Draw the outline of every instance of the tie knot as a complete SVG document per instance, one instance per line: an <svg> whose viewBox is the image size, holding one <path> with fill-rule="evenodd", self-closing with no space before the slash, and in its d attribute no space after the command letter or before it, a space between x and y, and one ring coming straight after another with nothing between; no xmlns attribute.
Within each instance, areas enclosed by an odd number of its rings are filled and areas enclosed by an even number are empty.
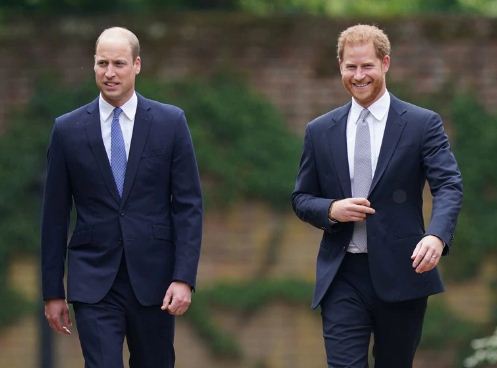
<svg viewBox="0 0 497 368"><path fill-rule="evenodd" d="M119 107L116 107L113 111L113 117L114 119L118 119L123 110Z"/></svg>
<svg viewBox="0 0 497 368"><path fill-rule="evenodd" d="M357 121L360 122L365 121L369 114L370 113L368 109L363 109L361 112Z"/></svg>

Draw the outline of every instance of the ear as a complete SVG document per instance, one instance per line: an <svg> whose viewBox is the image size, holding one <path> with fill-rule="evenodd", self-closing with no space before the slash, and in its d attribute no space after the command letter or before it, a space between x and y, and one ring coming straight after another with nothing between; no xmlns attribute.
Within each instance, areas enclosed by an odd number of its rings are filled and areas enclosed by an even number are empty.
<svg viewBox="0 0 497 368"><path fill-rule="evenodd" d="M138 56L135 61L134 63L135 73L137 76L140 73L141 69L141 58Z"/></svg>
<svg viewBox="0 0 497 368"><path fill-rule="evenodd" d="M389 55L385 55L382 61L382 64L383 70L385 73L389 70L390 62L390 57Z"/></svg>

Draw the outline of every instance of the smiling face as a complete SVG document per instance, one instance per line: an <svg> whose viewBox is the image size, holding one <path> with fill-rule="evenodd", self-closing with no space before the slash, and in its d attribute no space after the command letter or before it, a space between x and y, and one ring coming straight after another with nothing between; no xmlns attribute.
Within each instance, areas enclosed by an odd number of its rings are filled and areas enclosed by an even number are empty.
<svg viewBox="0 0 497 368"><path fill-rule="evenodd" d="M372 41L360 43L346 43L343 50L343 56L339 63L342 81L345 88L362 107L367 108L382 96L386 90L386 84L385 77L390 65L390 58L387 54L381 60L377 55Z"/></svg>
<svg viewBox="0 0 497 368"><path fill-rule="evenodd" d="M129 40L125 34L117 32L109 32L109 34L100 38L96 47L94 70L95 72L96 83L101 92L103 98L112 105L118 107L124 104L133 95L135 87L135 77L140 71L141 65L141 61L139 56L133 59L132 52L132 48Z"/></svg>

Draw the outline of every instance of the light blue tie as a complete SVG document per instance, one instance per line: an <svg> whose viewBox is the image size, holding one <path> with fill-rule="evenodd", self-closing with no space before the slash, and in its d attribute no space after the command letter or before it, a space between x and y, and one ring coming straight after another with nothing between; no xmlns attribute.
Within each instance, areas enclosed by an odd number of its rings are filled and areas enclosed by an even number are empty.
<svg viewBox="0 0 497 368"><path fill-rule="evenodd" d="M354 159L354 175L352 189L352 193L353 197L360 197L367 198L369 193L370 188L372 181L371 145L370 140L370 133L368 124L366 120L369 114L369 110L363 109L360 114L359 118L357 122ZM352 239L352 244L356 246L358 252L367 252L367 240L366 221L356 222L355 221Z"/></svg>
<svg viewBox="0 0 497 368"><path fill-rule="evenodd" d="M125 176L127 161L124 139L119 121L119 117L122 112L122 108L116 107L113 111L113 116L111 128L111 166L116 185L120 196L122 197L122 194Z"/></svg>

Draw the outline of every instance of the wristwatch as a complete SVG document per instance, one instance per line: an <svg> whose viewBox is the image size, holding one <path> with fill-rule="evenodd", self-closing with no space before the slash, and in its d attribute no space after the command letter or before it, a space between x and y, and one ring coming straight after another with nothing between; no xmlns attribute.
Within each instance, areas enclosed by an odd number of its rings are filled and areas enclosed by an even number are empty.
<svg viewBox="0 0 497 368"><path fill-rule="evenodd" d="M328 212L328 218L330 225L334 225L339 223L339 221L331 217L330 218L331 210L333 205L336 200L332 200L329 207Z"/></svg>

